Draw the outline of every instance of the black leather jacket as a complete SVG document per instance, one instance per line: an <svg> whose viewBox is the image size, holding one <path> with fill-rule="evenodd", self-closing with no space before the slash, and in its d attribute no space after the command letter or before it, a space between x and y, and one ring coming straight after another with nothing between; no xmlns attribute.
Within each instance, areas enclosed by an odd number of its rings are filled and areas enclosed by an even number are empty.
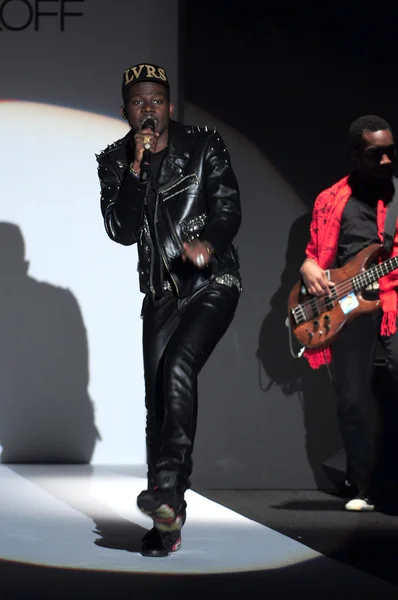
<svg viewBox="0 0 398 600"><path fill-rule="evenodd" d="M241 222L240 198L238 184L230 163L229 154L218 132L194 126L185 126L171 119L169 129L169 144L156 181L148 185L141 182L128 170L134 156L134 143L132 131L97 155L98 171L101 187L101 207L107 233L112 240L124 245L138 243L140 288L143 293L153 292L151 269L154 243L151 237L145 210L146 194L155 194L155 219L154 228L161 257L177 296L182 297L189 295L200 286L222 274L232 273L239 278L239 260L233 240L237 233ZM213 246L215 253L209 265L201 270L191 263L181 261L182 243L197 238L206 240Z"/></svg>

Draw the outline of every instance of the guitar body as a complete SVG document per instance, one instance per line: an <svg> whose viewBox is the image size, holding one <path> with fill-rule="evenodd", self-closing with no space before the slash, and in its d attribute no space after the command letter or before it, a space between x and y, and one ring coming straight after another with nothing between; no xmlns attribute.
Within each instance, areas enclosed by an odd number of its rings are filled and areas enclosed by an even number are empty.
<svg viewBox="0 0 398 600"><path fill-rule="evenodd" d="M315 297L305 293L302 281L298 281L292 289L288 299L288 316L291 329L299 343L306 348L324 348L330 345L341 331L345 324L361 314L372 312L380 307L380 300L366 300L362 295L366 285L359 291L354 291L349 281L367 271L370 266L377 264L384 247L380 244L372 244L360 252L342 268L329 270L329 279L335 283L334 288L331 288L331 298L327 296Z"/></svg>

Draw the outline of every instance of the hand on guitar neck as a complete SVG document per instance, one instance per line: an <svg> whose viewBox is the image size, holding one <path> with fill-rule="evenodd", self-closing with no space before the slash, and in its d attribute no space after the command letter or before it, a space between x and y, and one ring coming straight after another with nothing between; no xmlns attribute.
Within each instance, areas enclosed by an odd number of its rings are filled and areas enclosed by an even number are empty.
<svg viewBox="0 0 398 600"><path fill-rule="evenodd" d="M303 280L303 282L309 294L316 296L328 295L330 288L334 286L334 283L328 279L327 272L318 266L318 265L313 259L306 259L303 264L300 270Z"/></svg>

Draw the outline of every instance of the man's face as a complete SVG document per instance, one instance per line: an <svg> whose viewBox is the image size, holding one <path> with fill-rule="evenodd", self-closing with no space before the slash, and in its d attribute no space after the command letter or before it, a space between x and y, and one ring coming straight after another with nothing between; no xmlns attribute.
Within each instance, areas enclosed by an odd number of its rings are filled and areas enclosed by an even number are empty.
<svg viewBox="0 0 398 600"><path fill-rule="evenodd" d="M170 117L173 115L174 106L169 102L168 95L168 90L162 84L147 82L142 82L131 86L129 99L126 105L126 113L129 124L134 131L140 130L145 119L149 117L153 118L156 123L155 131L161 135L168 127Z"/></svg>
<svg viewBox="0 0 398 600"><path fill-rule="evenodd" d="M365 130L362 135L364 144L357 156L357 163L359 171L364 175L371 178L384 180L392 177L393 173L393 164L395 156L395 152L394 139L392 133L388 130L381 130L374 132L367 131Z"/></svg>

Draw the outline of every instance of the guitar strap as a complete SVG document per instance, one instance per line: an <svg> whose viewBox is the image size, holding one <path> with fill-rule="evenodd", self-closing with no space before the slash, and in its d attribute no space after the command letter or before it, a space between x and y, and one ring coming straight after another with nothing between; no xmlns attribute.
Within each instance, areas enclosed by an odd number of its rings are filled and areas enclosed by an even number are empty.
<svg viewBox="0 0 398 600"><path fill-rule="evenodd" d="M393 177L393 181L394 191L392 199L387 207L387 211L385 220L383 242L384 249L389 253L391 251L396 232L396 227L398 215L398 179L395 177Z"/></svg>

